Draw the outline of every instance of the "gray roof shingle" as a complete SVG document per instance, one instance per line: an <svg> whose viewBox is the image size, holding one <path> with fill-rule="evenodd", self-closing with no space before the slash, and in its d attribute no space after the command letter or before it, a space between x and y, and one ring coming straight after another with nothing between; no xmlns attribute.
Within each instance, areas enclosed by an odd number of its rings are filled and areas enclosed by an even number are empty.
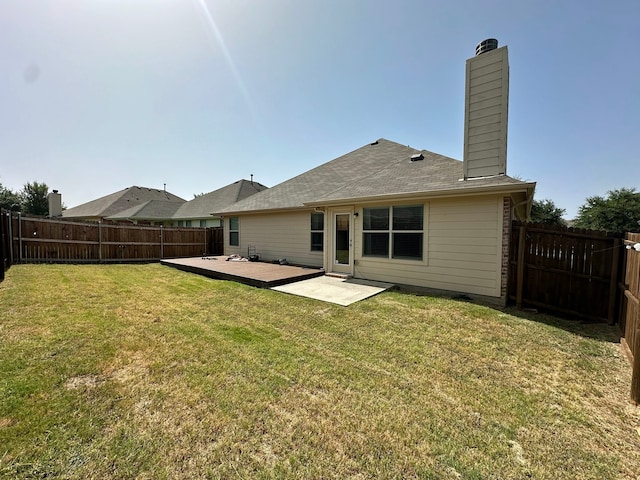
<svg viewBox="0 0 640 480"><path fill-rule="evenodd" d="M532 189L534 185L504 175L463 181L463 162L425 150L419 150L384 139L380 139L355 150L237 203L216 212L220 214L301 208L307 205L398 195L430 194L447 191L468 191L474 189L520 188L524 190ZM421 154L424 158L418 161L411 161L411 156Z"/></svg>
<svg viewBox="0 0 640 480"><path fill-rule="evenodd" d="M226 207L268 188L257 182L242 179L226 186L198 197L181 205L174 214L172 218L178 220L204 218L208 218L215 211Z"/></svg>
<svg viewBox="0 0 640 480"><path fill-rule="evenodd" d="M110 220L153 220L157 221L162 220L169 220L183 204L179 202L174 202L162 200L151 200L135 206L106 218Z"/></svg>
<svg viewBox="0 0 640 480"><path fill-rule="evenodd" d="M159 200L167 202L174 202L183 203L185 200L165 190L155 189L143 187L133 186L111 194L63 211L63 218L104 218L153 200Z"/></svg>

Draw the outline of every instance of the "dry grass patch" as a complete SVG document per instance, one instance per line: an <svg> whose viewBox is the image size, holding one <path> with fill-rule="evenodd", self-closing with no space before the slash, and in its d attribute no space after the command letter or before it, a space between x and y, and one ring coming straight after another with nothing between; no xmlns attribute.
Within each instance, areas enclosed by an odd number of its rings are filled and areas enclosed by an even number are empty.
<svg viewBox="0 0 640 480"><path fill-rule="evenodd" d="M640 458L640 412L627 401L631 370L620 352L615 328L499 311L465 302L388 292L346 308L227 282L215 281L156 265L132 266L24 266L13 266L0 288L0 446L0 477L13 478L254 478L635 479Z"/></svg>

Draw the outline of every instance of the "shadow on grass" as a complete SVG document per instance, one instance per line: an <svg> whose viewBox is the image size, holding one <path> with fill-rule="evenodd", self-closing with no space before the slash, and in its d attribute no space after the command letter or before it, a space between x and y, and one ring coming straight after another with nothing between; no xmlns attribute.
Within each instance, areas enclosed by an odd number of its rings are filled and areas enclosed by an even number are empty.
<svg viewBox="0 0 640 480"><path fill-rule="evenodd" d="M550 314L550 313L518 309L514 306L510 305L501 310L515 317L516 317L544 324L567 331L576 335L605 342L616 343L620 342L621 335L618 324L611 325L603 322L589 321L572 317L564 317Z"/></svg>
<svg viewBox="0 0 640 480"><path fill-rule="evenodd" d="M412 295L451 299L452 300L486 307L520 318L558 328L582 337L610 343L620 343L621 333L618 324L611 325L603 322L595 322L568 316L564 316L535 309L518 309L513 305L502 306L499 299L484 296L463 294L456 292L441 290L401 286L396 286L395 291Z"/></svg>

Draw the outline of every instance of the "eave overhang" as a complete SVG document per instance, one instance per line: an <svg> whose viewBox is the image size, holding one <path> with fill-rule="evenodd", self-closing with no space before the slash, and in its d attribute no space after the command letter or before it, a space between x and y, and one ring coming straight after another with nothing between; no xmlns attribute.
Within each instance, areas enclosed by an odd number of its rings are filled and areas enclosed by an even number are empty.
<svg viewBox="0 0 640 480"><path fill-rule="evenodd" d="M519 193L525 198L532 200L535 187L535 182L528 183L470 187L436 190L420 192L380 195L372 195L364 197L355 197L305 202L304 205L308 207L318 207L343 205L348 204L365 204L378 203L388 201L408 201L425 198L445 198L497 194L507 194L515 196Z"/></svg>

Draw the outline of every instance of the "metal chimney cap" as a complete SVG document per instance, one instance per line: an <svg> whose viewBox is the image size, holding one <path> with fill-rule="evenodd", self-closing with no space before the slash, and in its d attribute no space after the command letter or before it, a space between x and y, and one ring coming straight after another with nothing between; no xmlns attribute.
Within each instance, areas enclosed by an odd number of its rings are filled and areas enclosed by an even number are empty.
<svg viewBox="0 0 640 480"><path fill-rule="evenodd" d="M477 56L490 51L498 48L498 40L493 38L489 38L491 39L486 39L476 45L476 55Z"/></svg>

